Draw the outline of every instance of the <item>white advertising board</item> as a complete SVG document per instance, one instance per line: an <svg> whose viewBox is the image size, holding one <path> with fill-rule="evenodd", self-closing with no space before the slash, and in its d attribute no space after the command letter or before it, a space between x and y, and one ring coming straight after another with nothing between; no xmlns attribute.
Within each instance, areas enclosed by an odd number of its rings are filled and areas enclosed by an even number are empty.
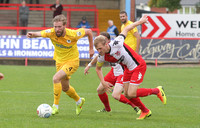
<svg viewBox="0 0 200 128"><path fill-rule="evenodd" d="M142 27L142 37L153 38L200 38L200 14L147 14L149 23L147 24L143 24Z"/></svg>

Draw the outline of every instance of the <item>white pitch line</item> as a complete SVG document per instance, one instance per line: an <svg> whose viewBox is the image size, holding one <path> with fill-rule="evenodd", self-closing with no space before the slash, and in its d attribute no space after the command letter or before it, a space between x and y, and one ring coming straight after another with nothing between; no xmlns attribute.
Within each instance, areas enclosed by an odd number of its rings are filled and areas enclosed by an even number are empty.
<svg viewBox="0 0 200 128"><path fill-rule="evenodd" d="M16 93L21 94L19 93L24 94L51 94L54 92L37 92L23 91L0 91L0 93L14 93L12 94ZM177 98L175 97L180 98L195 98L199 99L200 97L200 96L183 96L171 95L167 95L167 97L173 97ZM97 95L97 93L79 93L77 94L86 95ZM154 96L156 95L151 95Z"/></svg>

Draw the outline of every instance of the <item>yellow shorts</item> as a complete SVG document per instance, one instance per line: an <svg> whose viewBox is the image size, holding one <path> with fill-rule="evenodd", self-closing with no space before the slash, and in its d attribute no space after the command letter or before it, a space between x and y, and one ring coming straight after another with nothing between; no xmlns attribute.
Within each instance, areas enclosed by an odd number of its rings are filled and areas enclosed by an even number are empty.
<svg viewBox="0 0 200 128"><path fill-rule="evenodd" d="M59 70L63 70L66 74L67 75L66 79L70 79L72 74L78 69L79 65L79 60L76 60L72 61L68 61L64 63L56 63L56 67L57 73Z"/></svg>

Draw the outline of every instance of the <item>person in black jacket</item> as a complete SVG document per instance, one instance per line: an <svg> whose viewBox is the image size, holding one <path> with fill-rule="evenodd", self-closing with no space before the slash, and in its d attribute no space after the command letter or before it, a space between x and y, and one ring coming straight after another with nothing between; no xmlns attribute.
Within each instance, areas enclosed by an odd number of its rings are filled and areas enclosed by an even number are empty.
<svg viewBox="0 0 200 128"><path fill-rule="evenodd" d="M33 4L33 0L32 0L29 0L29 4ZM39 4L39 0L34 0L35 1L37 2L34 4Z"/></svg>
<svg viewBox="0 0 200 128"><path fill-rule="evenodd" d="M23 27L27 27L28 25L29 10L29 8L30 7L26 6L26 2L24 1L23 0L19 9L20 17L20 26ZM21 34L24 35L26 35L27 30L25 29L23 29Z"/></svg>
<svg viewBox="0 0 200 128"><path fill-rule="evenodd" d="M0 0L0 3L4 3L4 0ZM5 3L8 4L9 2L9 0L6 0Z"/></svg>
<svg viewBox="0 0 200 128"><path fill-rule="evenodd" d="M62 14L63 7L60 3L60 0L56 0L56 4L51 5L50 8L53 12L54 10L53 17L53 18L58 15Z"/></svg>

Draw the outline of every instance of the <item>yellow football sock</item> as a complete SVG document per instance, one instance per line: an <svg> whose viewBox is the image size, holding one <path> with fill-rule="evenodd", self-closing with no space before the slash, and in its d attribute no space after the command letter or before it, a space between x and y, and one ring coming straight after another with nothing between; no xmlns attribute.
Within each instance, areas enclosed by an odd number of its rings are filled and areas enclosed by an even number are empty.
<svg viewBox="0 0 200 128"><path fill-rule="evenodd" d="M80 98L73 87L71 86L69 86L69 89L66 93L68 96L72 98L77 102Z"/></svg>
<svg viewBox="0 0 200 128"><path fill-rule="evenodd" d="M61 93L62 89L61 83L54 83L54 104L58 105L59 103Z"/></svg>

